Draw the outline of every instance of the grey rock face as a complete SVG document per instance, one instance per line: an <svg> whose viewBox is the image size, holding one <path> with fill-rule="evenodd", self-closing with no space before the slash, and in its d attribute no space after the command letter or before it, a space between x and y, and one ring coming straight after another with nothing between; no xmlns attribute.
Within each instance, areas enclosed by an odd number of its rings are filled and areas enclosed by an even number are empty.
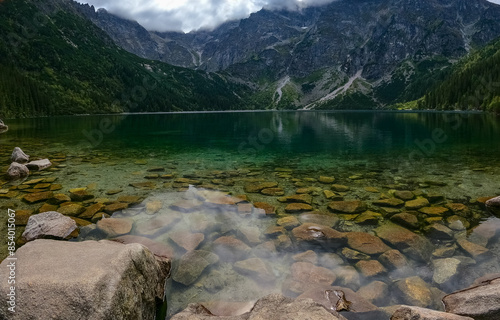
<svg viewBox="0 0 500 320"><path fill-rule="evenodd" d="M441 312L433 310L418 307L406 306L401 306L392 314L391 320L474 320L471 318L458 315L450 313Z"/></svg>
<svg viewBox="0 0 500 320"><path fill-rule="evenodd" d="M29 170L25 165L17 163L18 162L13 162L8 169L6 174L8 179L13 180L24 178L28 176L29 174Z"/></svg>
<svg viewBox="0 0 500 320"><path fill-rule="evenodd" d="M30 216L26 228L22 236L27 241L31 241L37 239L49 238L56 239L63 239L70 235L77 227L76 222L72 219L58 212L50 211Z"/></svg>
<svg viewBox="0 0 500 320"><path fill-rule="evenodd" d="M500 278L496 278L482 283L478 286L474 286L470 288L455 292L444 297L443 300L446 311L457 314L474 318L476 320L487 320L500 319Z"/></svg>
<svg viewBox="0 0 500 320"><path fill-rule="evenodd" d="M22 164L24 164L28 162L30 156L25 154L20 147L15 147L12 153L11 158L11 162L16 162Z"/></svg>
<svg viewBox="0 0 500 320"><path fill-rule="evenodd" d="M215 320L219 319L230 320L262 320L266 319L281 320L302 320L306 319L325 320L346 320L343 316L336 316L328 312L324 307L309 299L295 299L287 298L279 294L272 294L258 300L251 311L242 315L234 316L223 316L219 317L210 314L205 307L195 304L190 304L188 308L172 317L172 320Z"/></svg>
<svg viewBox="0 0 500 320"><path fill-rule="evenodd" d="M163 292L158 292L156 288L163 287L166 280L162 271L163 266L159 264L150 251L140 244L132 244L126 245L110 241L93 241L73 242L49 240L36 240L25 245L17 250L16 283L17 305L15 314L8 311L6 302L0 305L0 318L14 320L37 319L77 319L100 320L122 319L133 320L153 320L155 316L155 298L163 296ZM4 260L0 266L0 277L7 280L9 269L7 265L9 260ZM9 290L6 280L1 282L0 291L5 298Z"/></svg>

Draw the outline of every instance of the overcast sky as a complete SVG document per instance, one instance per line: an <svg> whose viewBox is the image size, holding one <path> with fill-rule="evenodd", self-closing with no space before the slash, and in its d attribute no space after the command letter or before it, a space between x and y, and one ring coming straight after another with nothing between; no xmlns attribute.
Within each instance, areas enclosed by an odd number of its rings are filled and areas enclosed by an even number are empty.
<svg viewBox="0 0 500 320"><path fill-rule="evenodd" d="M187 32L201 28L213 28L228 20L242 19L249 16L250 13L258 11L264 7L269 8L282 8L295 9L308 6L326 4L336 0L76 0L82 3L88 3L93 5L97 8L104 8L114 14L130 19L138 21L141 25L150 30L165 31L182 31ZM488 0L499 4L500 0Z"/></svg>

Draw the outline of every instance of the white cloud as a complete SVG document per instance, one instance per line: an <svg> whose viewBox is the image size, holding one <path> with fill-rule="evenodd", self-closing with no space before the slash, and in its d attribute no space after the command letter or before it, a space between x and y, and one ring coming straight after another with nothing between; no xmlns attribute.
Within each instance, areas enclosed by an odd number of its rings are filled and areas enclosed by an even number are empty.
<svg viewBox="0 0 500 320"><path fill-rule="evenodd" d="M146 28L150 30L165 31L173 30L186 32L203 28L211 29L226 21L245 18L262 8L279 9L284 8L292 10L309 6L327 4L335 0L190 0L122 0L118 1L114 0L76 0L82 3L87 3L93 5L97 8L104 8L110 12L119 16L137 21Z"/></svg>
<svg viewBox="0 0 500 320"><path fill-rule="evenodd" d="M500 0L486 0L488 1L496 4L500 4Z"/></svg>

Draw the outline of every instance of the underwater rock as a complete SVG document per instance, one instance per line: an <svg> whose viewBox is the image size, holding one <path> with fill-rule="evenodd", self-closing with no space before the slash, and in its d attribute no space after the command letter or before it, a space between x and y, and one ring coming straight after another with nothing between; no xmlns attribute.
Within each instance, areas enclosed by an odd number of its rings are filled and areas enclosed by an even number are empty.
<svg viewBox="0 0 500 320"><path fill-rule="evenodd" d="M441 287L447 287L445 286L450 283L457 274L459 265L462 264L460 260L453 258L445 258L443 259L436 259L432 261L434 270L433 279L434 283Z"/></svg>
<svg viewBox="0 0 500 320"><path fill-rule="evenodd" d="M355 218L354 222L361 225L376 225L381 221L383 217L382 214L368 210L362 213L358 216Z"/></svg>
<svg viewBox="0 0 500 320"><path fill-rule="evenodd" d="M461 203L449 203L445 205L445 206L455 213L455 214L463 217L467 217L470 213L470 209L465 205Z"/></svg>
<svg viewBox="0 0 500 320"><path fill-rule="evenodd" d="M357 262L355 266L360 272L363 276L367 278L374 277L379 277L385 274L387 271L384 267L379 261L375 260L362 260L358 262Z"/></svg>
<svg viewBox="0 0 500 320"><path fill-rule="evenodd" d="M379 238L370 234L362 232L346 232L347 242L348 246L353 249L366 254L371 255L376 255L381 254L391 249Z"/></svg>
<svg viewBox="0 0 500 320"><path fill-rule="evenodd" d="M379 281L374 281L360 288L356 293L368 301L374 304L379 305L385 304L388 300L389 293L387 284L383 282Z"/></svg>
<svg viewBox="0 0 500 320"><path fill-rule="evenodd" d="M394 196L404 201L408 201L414 199L415 195L413 192L405 190L398 190L394 192Z"/></svg>
<svg viewBox="0 0 500 320"><path fill-rule="evenodd" d="M103 210L107 213L109 214L113 214L115 212L123 210L128 208L128 203L116 202L115 203L111 203L105 206Z"/></svg>
<svg viewBox="0 0 500 320"><path fill-rule="evenodd" d="M333 177L324 176L320 176L318 180L320 183L329 184L333 183L336 179Z"/></svg>
<svg viewBox="0 0 500 320"><path fill-rule="evenodd" d="M227 236L222 236L217 239L213 242L214 246L214 252L223 260L235 261L240 260L247 258L250 253L251 249L250 247L240 240L233 237Z"/></svg>
<svg viewBox="0 0 500 320"><path fill-rule="evenodd" d="M449 209L442 207L424 207L420 209L419 208L419 212L432 216L441 216L449 211Z"/></svg>
<svg viewBox="0 0 500 320"><path fill-rule="evenodd" d="M294 295L298 295L306 291L319 285L331 285L336 280L336 276L334 272L328 269L322 267L318 267L308 262L294 262L290 269L290 275L285 280L283 284L283 292Z"/></svg>
<svg viewBox="0 0 500 320"><path fill-rule="evenodd" d="M190 251L194 250L203 242L205 238L204 234L200 233L191 233L187 231L177 231L170 234L170 239L178 246L186 251Z"/></svg>
<svg viewBox="0 0 500 320"><path fill-rule="evenodd" d="M17 250L16 255L21 262L17 267L16 291L23 298L18 300L15 314L8 311L6 302L0 305L0 318L16 320L35 319L66 319L70 318L93 319L134 319L153 320L155 316L156 299L163 299L164 288L169 266L159 264L151 252L141 245L137 244L126 245L110 241L92 241L74 242L47 240L36 240L25 245ZM1 279L7 279L8 261L4 260L0 269ZM7 296L9 288L2 284L0 288L2 296Z"/></svg>
<svg viewBox="0 0 500 320"><path fill-rule="evenodd" d="M391 221L400 225L407 228L413 229L417 229L419 226L419 222L417 217L413 214L406 212L405 212L393 215L390 219Z"/></svg>
<svg viewBox="0 0 500 320"><path fill-rule="evenodd" d="M88 207L87 207L83 213L79 215L79 218L86 219L90 219L97 213L103 210L105 206L104 204L100 203L96 203L92 205Z"/></svg>
<svg viewBox="0 0 500 320"><path fill-rule="evenodd" d="M482 283L481 284L446 295L443 299L445 311L464 316L468 316L478 320L487 320L500 319L500 278L496 278Z"/></svg>
<svg viewBox="0 0 500 320"><path fill-rule="evenodd" d="M285 212L290 213L297 213L311 211L313 210L313 207L311 205L303 203L289 203L285 208Z"/></svg>
<svg viewBox="0 0 500 320"><path fill-rule="evenodd" d="M482 246L462 238L457 240L457 243L461 249L465 251L468 255L475 259L487 258L490 257L491 253L488 249Z"/></svg>
<svg viewBox="0 0 500 320"><path fill-rule="evenodd" d="M320 285L310 289L300 295L297 299L311 299L325 308L335 315L343 317L343 315L350 319L385 319L385 314L374 305L349 288L337 286ZM339 301L343 299L343 309L339 310L340 305ZM344 310L346 306L348 310Z"/></svg>
<svg viewBox="0 0 500 320"><path fill-rule="evenodd" d="M421 208L429 206L430 203L429 202L426 198L416 198L418 199L407 201L405 204L406 209L409 210L417 210Z"/></svg>
<svg viewBox="0 0 500 320"><path fill-rule="evenodd" d="M305 223L300 226L293 229L292 232L293 237L298 241L311 242L317 242L326 244L330 245L334 247L339 247L346 243L347 238L345 234L326 226L312 223Z"/></svg>
<svg viewBox="0 0 500 320"><path fill-rule="evenodd" d="M377 206L386 207L399 207L406 203L402 200L395 198L390 198L388 199L384 199L373 201L372 204Z"/></svg>
<svg viewBox="0 0 500 320"><path fill-rule="evenodd" d="M16 210L15 221L15 225L18 226L23 226L27 225L30 216L33 215L34 211L35 210Z"/></svg>
<svg viewBox="0 0 500 320"><path fill-rule="evenodd" d="M296 217L292 216L287 216L277 220L277 225L282 226L287 229L291 229L296 227L300 225L300 223L298 219Z"/></svg>
<svg viewBox="0 0 500 320"><path fill-rule="evenodd" d="M10 160L11 162L15 162L21 164L25 164L29 162L29 160L30 156L24 153L21 148L17 147L15 147L12 153ZM0 125L1 127L1 123Z"/></svg>
<svg viewBox="0 0 500 320"><path fill-rule="evenodd" d="M278 199L279 202L286 203L295 203L312 204L312 196L308 194L297 194L295 195L287 196L279 198Z"/></svg>
<svg viewBox="0 0 500 320"><path fill-rule="evenodd" d="M393 285L393 288L396 292L398 297L402 298L402 299L406 304L415 306L424 307L428 307L432 305L432 294L430 289L427 283L418 276L411 277L399 280Z"/></svg>
<svg viewBox="0 0 500 320"><path fill-rule="evenodd" d="M356 269L352 266L341 266L335 269L334 268L334 272L337 277L336 284L343 286L348 287L354 290L356 290L360 288L361 279L360 275Z"/></svg>
<svg viewBox="0 0 500 320"><path fill-rule="evenodd" d="M50 167L53 164L47 159L44 159L40 160L32 161L26 164L27 168L31 170L35 170L40 171Z"/></svg>
<svg viewBox="0 0 500 320"><path fill-rule="evenodd" d="M25 165L15 162L13 162L9 167L6 174L7 179L11 180L15 180L25 178L29 175L29 170Z"/></svg>
<svg viewBox="0 0 500 320"><path fill-rule="evenodd" d="M244 186L244 191L247 193L259 193L261 190L270 188L274 188L278 186L278 183L276 182L252 182L254 183L249 183Z"/></svg>
<svg viewBox="0 0 500 320"><path fill-rule="evenodd" d="M311 223L318 224L334 228L335 227L339 224L340 219L334 214L328 212L316 211L312 211L314 212L310 212L299 214L298 218L301 223Z"/></svg>
<svg viewBox="0 0 500 320"><path fill-rule="evenodd" d="M94 195L90 194L87 190L87 188L75 188L69 190L70 196L70 198L74 201L80 202L94 198Z"/></svg>
<svg viewBox="0 0 500 320"><path fill-rule="evenodd" d="M314 251L310 250L304 252L293 255L292 258L295 262L308 262L313 264L317 264L318 260L318 256L317 255Z"/></svg>
<svg viewBox="0 0 500 320"><path fill-rule="evenodd" d="M97 224L97 228L108 236L113 237L126 234L130 232L132 228L132 221L128 219L116 218L106 218L98 221Z"/></svg>
<svg viewBox="0 0 500 320"><path fill-rule="evenodd" d="M402 305L392 314L391 320L473 320L475 319L454 314L419 307Z"/></svg>
<svg viewBox="0 0 500 320"><path fill-rule="evenodd" d="M329 209L335 212L350 214L358 213L362 212L366 210L366 206L364 202L357 200L353 200L351 201L335 201L331 202L328 206Z"/></svg>
<svg viewBox="0 0 500 320"><path fill-rule="evenodd" d="M25 230L21 236L27 241L31 241L37 239L66 239L77 227L76 222L58 212L50 211L52 212L46 212L30 216Z"/></svg>
<svg viewBox="0 0 500 320"><path fill-rule="evenodd" d="M215 254L211 252L202 250L195 250L185 253L180 259L176 270L173 275L173 280L179 283L183 284L187 286L195 282L200 276L207 267L218 262L220 258Z"/></svg>
<svg viewBox="0 0 500 320"><path fill-rule="evenodd" d="M124 244L137 243L143 245L149 249L153 253L157 259L165 260L166 259L172 259L174 256L174 251L172 248L161 242L155 241L151 239L144 237L132 235L124 235L114 238L108 240L110 240L119 242Z"/></svg>
<svg viewBox="0 0 500 320"><path fill-rule="evenodd" d="M285 193L283 189L281 188L265 188L267 189L262 189L260 192L261 194L269 196L283 196Z"/></svg>
<svg viewBox="0 0 500 320"><path fill-rule="evenodd" d="M241 274L249 277L258 282L262 282L264 284L272 284L275 280L275 276L271 267L267 263L262 260L258 258L251 258L246 260L238 261L233 265L234 269Z"/></svg>
<svg viewBox="0 0 500 320"><path fill-rule="evenodd" d="M424 262L428 261L434 248L433 247L429 240L407 229L392 223L387 223L374 229L375 234L383 240L404 253L405 254L417 260Z"/></svg>
<svg viewBox="0 0 500 320"><path fill-rule="evenodd" d="M54 195L52 191L46 191L42 192L38 192L26 194L22 199L30 204L48 200L54 196L52 195Z"/></svg>
<svg viewBox="0 0 500 320"><path fill-rule="evenodd" d="M331 189L337 192L346 192L350 190L350 187L344 185L334 184L331 187Z"/></svg>
<svg viewBox="0 0 500 320"><path fill-rule="evenodd" d="M276 208L272 205L268 203L264 202L256 202L252 204L255 206L253 207L264 210L265 214L267 215L271 215L275 214L276 210Z"/></svg>
<svg viewBox="0 0 500 320"><path fill-rule="evenodd" d="M452 240L454 237L453 231L447 227L439 223L433 223L433 224L426 227L422 230L426 233L428 237L432 239L445 240Z"/></svg>
<svg viewBox="0 0 500 320"><path fill-rule="evenodd" d="M81 205L77 203L73 203L65 202L56 210L60 213L67 216L77 216L86 210L85 209L82 205Z"/></svg>
<svg viewBox="0 0 500 320"><path fill-rule="evenodd" d="M360 252L346 247L347 248L343 248L341 252L342 254L347 260L352 262L362 260L369 260L370 258L370 256L366 254Z"/></svg>

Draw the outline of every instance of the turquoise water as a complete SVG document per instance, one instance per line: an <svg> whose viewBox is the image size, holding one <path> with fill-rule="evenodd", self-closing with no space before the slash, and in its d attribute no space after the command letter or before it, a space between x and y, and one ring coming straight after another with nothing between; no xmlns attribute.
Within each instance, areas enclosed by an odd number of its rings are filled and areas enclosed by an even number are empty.
<svg viewBox="0 0 500 320"><path fill-rule="evenodd" d="M500 142L500 120L485 114L455 113L369 112L243 112L238 113L194 113L86 116L15 120L7 121L10 131L0 136L2 162L8 167L11 150L17 145L34 158L48 157L56 165L39 176L55 177L62 188L56 192L66 193L73 188L86 187L96 198L82 204L86 207L96 201L113 201L124 195L139 195L143 200L135 208L114 212L113 217L132 219L134 225L131 234L143 236L168 245L174 257L173 280L169 281L169 314L175 314L191 302L218 301L252 301L271 291L296 296L301 292L290 287L292 264L302 259L293 256L311 249L316 256L305 260L336 274L334 284L358 290L375 281L383 282L391 292L395 282L403 276L395 271L389 271L373 277L364 275L356 259L348 258L345 243L338 247L315 243L304 245L293 236L292 228L311 220L307 211L321 213L320 221L338 231L376 234L378 228L390 222L401 224L393 215L409 213L418 219L410 230L429 239L436 253L423 262L406 255L413 272L404 276L418 276L426 282L433 295L431 308L440 308L439 295L469 285L474 277L500 271L498 264L500 226L486 237L480 227L484 221L498 227L498 220L485 210L479 198L500 195ZM192 234L203 234L203 239L196 248L218 254L219 261L209 265L189 286L176 281L175 272L186 251L172 239L191 239ZM373 203L382 198L393 199L395 191L412 191L416 198L429 198L431 193L442 196L426 207L445 207L452 202L465 205L467 213L450 210L441 216L430 215L398 205L392 210ZM247 186L259 182L274 182L284 195L310 193L312 209L301 213L289 213L285 209L288 204L280 202L278 193L249 192ZM328 209L331 200L362 200L378 220L368 224L359 222L361 212L349 215ZM241 240L250 248L238 257L219 251L214 243L221 235ZM432 277L438 272L433 260L455 258L460 264L455 275L442 284ZM213 197L218 197L217 190L236 196L247 195L251 207L214 204ZM486 260L472 256L457 245L457 239L465 238L489 250ZM243 271L239 262L257 258L267 266L268 273ZM42 204L30 205L20 200L24 191L20 190L19 196L10 199L0 198L4 204L16 205L18 209L38 209ZM451 236L437 239L425 228L437 222L449 228ZM372 301L379 307L409 302L387 293L388 299ZM254 204L258 202L266 202L276 208L276 215L262 215ZM179 211L175 204L186 199L201 202L200 206ZM283 223L285 230L279 233L266 233L266 229ZM148 223L160 225L154 233L145 233L143 226ZM103 233L93 232L78 240L104 238ZM151 182L151 188L137 189L130 183ZM337 191L331 184L346 185L349 191ZM460 217L462 226L452 225L450 217ZM196 187L188 188L188 183L179 178L195 180ZM335 178L334 182L320 182L320 176ZM299 220L286 225L280 218L287 218ZM157 203L158 211L148 209L148 203ZM335 192L335 197L327 199L325 190ZM259 280L262 276L273 278L267 284ZM379 252L363 259L378 260ZM110 195L109 190L121 190L117 195ZM160 172L147 171L156 167L163 168ZM347 280L345 272L357 274ZM8 183L0 187L6 189L13 184ZM151 174L170 175L162 178ZM391 248L396 248L384 239Z"/></svg>

